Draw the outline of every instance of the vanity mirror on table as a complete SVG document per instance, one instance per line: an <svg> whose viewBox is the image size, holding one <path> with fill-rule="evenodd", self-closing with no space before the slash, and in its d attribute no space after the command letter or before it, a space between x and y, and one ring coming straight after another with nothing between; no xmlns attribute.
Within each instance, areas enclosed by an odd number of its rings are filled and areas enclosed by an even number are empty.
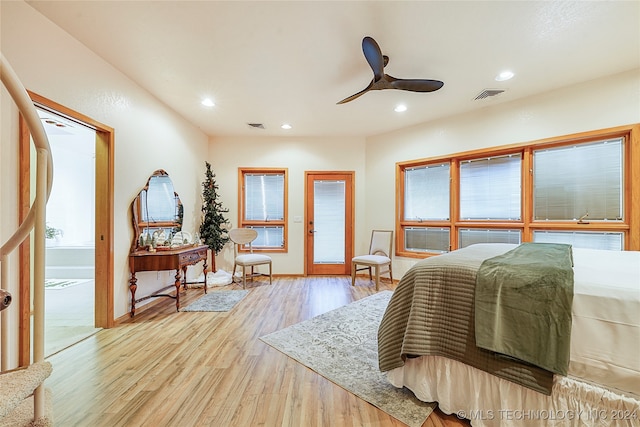
<svg viewBox="0 0 640 427"><path fill-rule="evenodd" d="M180 310L180 287L187 288L186 277L187 267L202 261L205 280L204 292L206 293L207 255L207 245L201 245L198 237L182 230L183 218L183 209L179 196L174 190L170 176L163 170L157 170L151 176L144 187L133 201L131 207L134 236L129 257L130 277L129 286L131 294L131 307L130 316L134 317L136 303L155 297L168 297L176 300L176 311ZM152 294L136 299L137 282L136 273L147 271L163 271L166 270L176 270L174 283ZM175 287L175 293L162 293Z"/></svg>

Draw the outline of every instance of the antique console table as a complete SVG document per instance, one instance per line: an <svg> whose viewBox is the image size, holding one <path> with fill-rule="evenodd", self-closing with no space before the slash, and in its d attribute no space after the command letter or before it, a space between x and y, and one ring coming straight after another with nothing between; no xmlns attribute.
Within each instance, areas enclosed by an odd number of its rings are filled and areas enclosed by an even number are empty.
<svg viewBox="0 0 640 427"><path fill-rule="evenodd" d="M187 266L196 264L201 261L204 262L203 266L205 281L204 292L207 292L206 280L207 268L207 251L208 247L204 245L152 252L145 250L140 250L130 253L129 258L130 276L129 286L131 294L131 308L130 315L132 318L135 314L135 304L150 298L157 297L167 297L176 299L176 310L179 311L180 305L180 292L181 278L185 290L186 288L186 274ZM163 271L165 270L176 270L175 283L153 294L137 299L135 297L137 286L136 272L151 271ZM170 294L162 293L170 288L175 285L175 296Z"/></svg>
<svg viewBox="0 0 640 427"><path fill-rule="evenodd" d="M181 278L186 290L186 274L187 266L203 261L205 282L204 291L207 292L206 280L207 268L207 246L200 243L199 238L193 239L189 233L182 231L183 219L183 208L179 196L174 190L173 184L166 171L159 169L150 176L146 184L131 203L131 217L134 235L129 255L131 304L130 317L135 316L135 304L149 298L158 297L168 297L176 299L176 310L180 310L180 290ZM144 297L136 299L137 282L136 273L146 271L164 271L175 270L175 283ZM175 295L168 293L161 293L175 286Z"/></svg>

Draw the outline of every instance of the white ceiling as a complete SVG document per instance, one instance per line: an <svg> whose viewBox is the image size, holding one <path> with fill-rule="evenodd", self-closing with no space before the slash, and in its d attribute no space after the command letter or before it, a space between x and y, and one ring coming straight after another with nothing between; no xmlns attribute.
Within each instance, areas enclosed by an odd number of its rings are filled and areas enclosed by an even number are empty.
<svg viewBox="0 0 640 427"><path fill-rule="evenodd" d="M254 1L48 1L27 1L31 5L145 89L209 135L371 136L448 116L518 99L640 67L640 1ZM416 93L397 90L372 91L351 102L336 106L336 102L366 87L373 75L362 53L361 40L366 35L373 37L390 60L385 72L398 78L425 78L445 81L444 87L435 93ZM474 99L483 89L507 89L503 94L480 101ZM517 74L508 82L495 82L495 76L507 68ZM205 96L214 99L216 106L208 109L199 103ZM409 107L405 113L395 113L392 108L401 101ZM265 130L251 128L246 123L264 123ZM294 127L289 132L279 128L285 121Z"/></svg>

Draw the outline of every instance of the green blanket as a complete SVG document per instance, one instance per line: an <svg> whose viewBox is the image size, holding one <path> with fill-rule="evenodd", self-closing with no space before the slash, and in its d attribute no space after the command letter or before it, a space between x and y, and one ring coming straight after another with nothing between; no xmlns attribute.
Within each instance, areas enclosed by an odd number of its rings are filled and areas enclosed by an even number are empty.
<svg viewBox="0 0 640 427"><path fill-rule="evenodd" d="M475 297L475 324L476 346L515 358L566 376L569 362L573 291L573 268L571 246L563 244L525 243L510 251L484 261L477 274Z"/></svg>

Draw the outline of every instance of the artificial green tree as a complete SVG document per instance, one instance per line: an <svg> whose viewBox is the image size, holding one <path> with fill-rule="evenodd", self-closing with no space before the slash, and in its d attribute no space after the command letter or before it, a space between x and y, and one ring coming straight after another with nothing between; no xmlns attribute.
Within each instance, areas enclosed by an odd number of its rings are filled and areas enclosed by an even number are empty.
<svg viewBox="0 0 640 427"><path fill-rule="evenodd" d="M212 271L216 272L215 261L215 257L223 248L229 240L228 234L227 234L230 223L224 214L228 213L228 209L224 208L218 198L217 190L219 188L215 180L216 175L212 172L210 163L206 162L206 180L202 183L203 191L202 196L203 200L202 207L203 216L200 228L200 236L203 241L209 248L212 252Z"/></svg>

